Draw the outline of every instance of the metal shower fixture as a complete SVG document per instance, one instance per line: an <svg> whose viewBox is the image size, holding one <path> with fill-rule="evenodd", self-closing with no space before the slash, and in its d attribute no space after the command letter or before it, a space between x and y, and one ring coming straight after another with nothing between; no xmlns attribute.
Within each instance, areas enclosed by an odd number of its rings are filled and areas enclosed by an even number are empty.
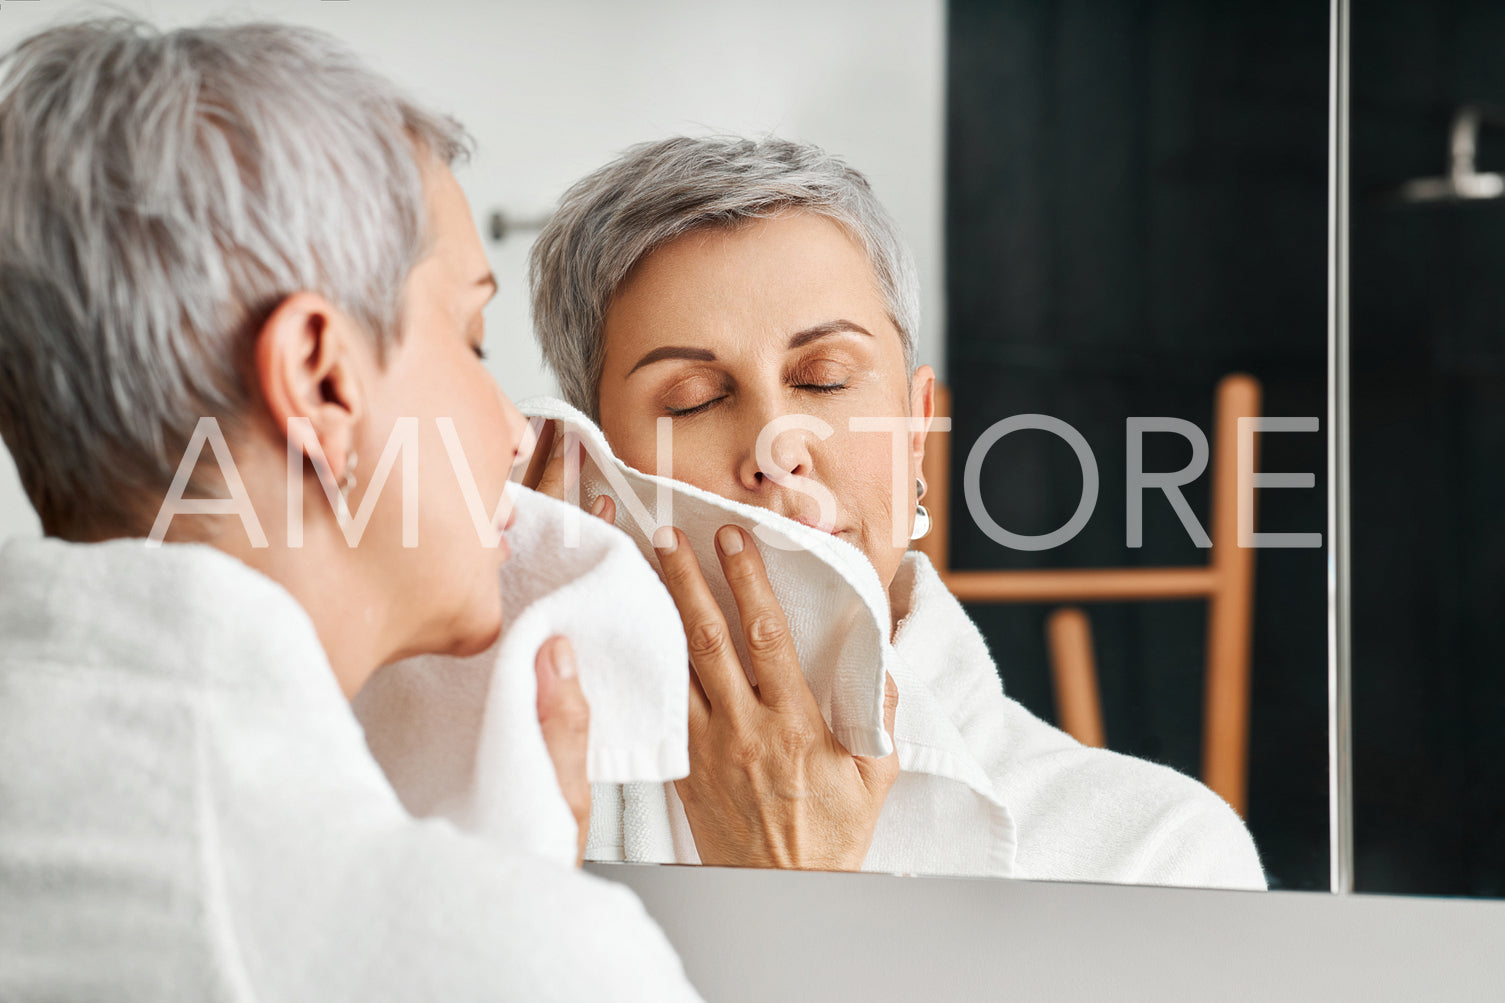
<svg viewBox="0 0 1505 1003"><path fill-rule="evenodd" d="M1505 176L1500 173L1480 173L1476 166L1479 132L1483 124L1505 125L1505 114L1479 105L1465 105L1457 111L1451 123L1449 166L1446 176L1415 179L1402 184L1397 194L1400 201L1410 203L1457 202L1499 199L1505 194Z"/></svg>

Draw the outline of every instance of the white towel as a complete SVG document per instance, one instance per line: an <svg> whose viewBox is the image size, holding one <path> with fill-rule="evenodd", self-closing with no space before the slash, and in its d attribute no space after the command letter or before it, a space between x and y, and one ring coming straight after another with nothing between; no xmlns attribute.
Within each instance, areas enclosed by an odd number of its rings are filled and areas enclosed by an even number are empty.
<svg viewBox="0 0 1505 1003"><path fill-rule="evenodd" d="M598 427L563 401L538 397L519 404L525 415L561 420L588 448L580 479L581 505L607 493L617 504L617 523L650 556L653 529L669 522L684 531L730 624L740 623L713 546L714 530L725 524L738 524L757 539L775 593L784 609L806 678L834 735L855 755L886 755L897 746L902 774L889 798L865 866L872 870L931 873L1009 875L1015 851L1015 827L989 776L947 708L940 703L926 670L945 663L939 658L915 667L913 645L906 654L890 643L891 621L888 597L865 554L843 541L766 510L728 500L690 485L636 471L615 458ZM700 863L688 822L673 784L596 785L586 855L592 859L652 862ZM884 676L892 673L900 695L894 742L883 727ZM953 639L929 637L927 645L937 652ZM981 668L998 684L989 660Z"/></svg>
<svg viewBox="0 0 1505 1003"><path fill-rule="evenodd" d="M500 641L485 653L465 659L424 655L382 668L352 701L372 752L408 809L418 816L436 815L509 846L572 862L576 852L576 826L560 791L537 720L535 658L545 639L559 633L574 645L582 687L592 710L587 771L592 782L666 781L687 775L687 659L683 631L671 597L626 535L568 505L514 484L517 521L507 535L513 553L501 570L504 625Z"/></svg>
<svg viewBox="0 0 1505 1003"><path fill-rule="evenodd" d="M626 532L656 567L651 538L657 528L671 523L685 533L698 558L706 580L733 629L733 637L745 665L750 665L734 600L714 548L713 533L723 525L734 524L751 533L766 564L772 589L783 603L799 659L812 692L834 736L854 755L887 756L894 749L883 722L885 677L894 656L889 639L888 599L873 567L863 553L845 541L762 508L735 502L685 483L636 471L615 457L600 430L585 415L561 400L540 396L518 404L529 417L558 420L585 443L587 453L579 484L581 506L589 506L602 494L612 497L617 509L616 526Z"/></svg>

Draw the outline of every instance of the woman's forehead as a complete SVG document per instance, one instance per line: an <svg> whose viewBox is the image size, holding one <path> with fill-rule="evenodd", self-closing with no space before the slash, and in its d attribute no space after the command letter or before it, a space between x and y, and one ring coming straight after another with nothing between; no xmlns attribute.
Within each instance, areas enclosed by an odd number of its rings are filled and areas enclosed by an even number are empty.
<svg viewBox="0 0 1505 1003"><path fill-rule="evenodd" d="M607 312L605 328L608 342L626 339L635 342L700 332L709 338L722 329L742 333L762 329L776 336L789 337L801 329L846 318L869 329L887 318L887 306L865 252L837 224L817 215L802 212L749 221L736 227L697 230L668 242L646 256L619 289Z"/></svg>

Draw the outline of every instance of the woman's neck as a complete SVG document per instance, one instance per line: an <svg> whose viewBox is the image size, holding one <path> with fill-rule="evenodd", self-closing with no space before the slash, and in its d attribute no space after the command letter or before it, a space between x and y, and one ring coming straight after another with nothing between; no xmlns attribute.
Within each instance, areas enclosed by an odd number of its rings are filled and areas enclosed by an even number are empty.
<svg viewBox="0 0 1505 1003"><path fill-rule="evenodd" d="M312 622L332 670L347 700L355 695L379 666L390 660L388 633L391 612L368 585L372 577L363 574L358 564L358 552L339 541L343 555L330 548L305 547L295 551L284 548L236 548L218 547L282 585L300 603Z"/></svg>
<svg viewBox="0 0 1505 1003"><path fill-rule="evenodd" d="M906 558L899 566L886 589L889 603L890 617L890 643L896 642L903 622L911 611L915 583L912 564Z"/></svg>

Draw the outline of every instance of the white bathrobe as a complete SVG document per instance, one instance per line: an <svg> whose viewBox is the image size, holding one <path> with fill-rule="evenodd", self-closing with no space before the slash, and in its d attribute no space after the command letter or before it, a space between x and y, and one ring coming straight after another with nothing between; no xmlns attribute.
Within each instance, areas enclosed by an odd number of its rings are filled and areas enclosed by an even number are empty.
<svg viewBox="0 0 1505 1003"><path fill-rule="evenodd" d="M1255 846L1241 819L1223 800L1199 782L1168 767L1105 750L1089 748L1035 716L1006 695L984 638L924 555L911 552L905 559L891 591L901 619L896 638L898 653L937 711L952 720L1012 817L1015 849L1008 876L1030 879L1256 889L1267 887ZM906 794L906 785L922 788L938 783L933 772L902 776L880 822L879 850L885 823L899 822L903 808L909 824L926 824L944 840L944 819L923 820ZM902 686L896 731L903 761L905 713Z"/></svg>
<svg viewBox="0 0 1505 1003"><path fill-rule="evenodd" d="M632 894L619 886L463 835L445 821L416 821L405 812L369 752L307 615L281 586L207 546L174 545L149 550L139 540L77 546L53 540L10 540L0 551L0 1000L285 1001L394 1000L694 1000L674 952Z"/></svg>
<svg viewBox="0 0 1505 1003"><path fill-rule="evenodd" d="M900 620L890 664L899 692L894 738L902 770L881 814L864 870L901 873L985 875L1031 879L1261 889L1267 886L1252 839L1235 811L1202 784L1169 768L1108 751L1089 748L1037 718L1005 694L984 638L923 555L911 552L905 559L890 591ZM588 855L594 859L698 863L691 831L671 784L596 787Z"/></svg>

